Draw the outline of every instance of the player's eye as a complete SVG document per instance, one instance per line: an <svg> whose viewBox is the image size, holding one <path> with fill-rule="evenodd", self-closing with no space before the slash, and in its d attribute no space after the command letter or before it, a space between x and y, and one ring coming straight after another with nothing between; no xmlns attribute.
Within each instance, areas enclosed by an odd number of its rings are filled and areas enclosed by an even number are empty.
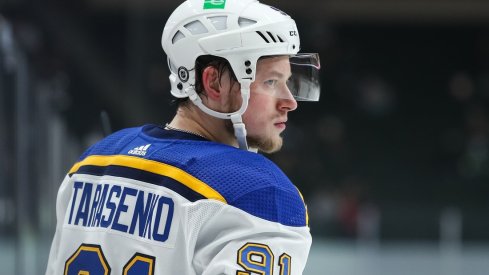
<svg viewBox="0 0 489 275"><path fill-rule="evenodd" d="M274 87L277 85L278 81L273 79L269 79L271 80L267 80L264 82L265 84L266 85L273 88Z"/></svg>

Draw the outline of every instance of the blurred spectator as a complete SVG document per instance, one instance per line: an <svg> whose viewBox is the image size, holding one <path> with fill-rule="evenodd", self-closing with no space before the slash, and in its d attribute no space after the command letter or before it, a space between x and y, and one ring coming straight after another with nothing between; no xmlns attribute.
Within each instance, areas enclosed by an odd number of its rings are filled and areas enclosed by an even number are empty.
<svg viewBox="0 0 489 275"><path fill-rule="evenodd" d="M474 93L474 85L473 81L467 73L463 72L457 72L450 80L449 87L450 95L460 102L466 102L471 99Z"/></svg>
<svg viewBox="0 0 489 275"><path fill-rule="evenodd" d="M387 115L392 112L395 107L396 101L395 95L393 91L382 77L378 75L372 75L364 78L359 84L359 94L357 100L357 102L360 108L365 111L372 116L382 116Z"/></svg>
<svg viewBox="0 0 489 275"><path fill-rule="evenodd" d="M467 178L474 179L489 179L489 118L486 109L477 103L476 105L471 106L467 113L466 118L467 135L465 143L465 150L459 162L461 175Z"/></svg>
<svg viewBox="0 0 489 275"><path fill-rule="evenodd" d="M308 200L308 209L310 217L312 235L317 234L316 236L333 236L338 235L339 231L338 220L339 195L329 182L322 182L323 186L317 187Z"/></svg>

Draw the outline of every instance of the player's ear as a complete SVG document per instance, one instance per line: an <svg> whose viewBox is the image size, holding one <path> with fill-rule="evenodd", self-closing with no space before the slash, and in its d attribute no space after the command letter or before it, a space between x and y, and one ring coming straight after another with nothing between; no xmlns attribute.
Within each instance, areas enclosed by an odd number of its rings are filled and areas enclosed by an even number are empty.
<svg viewBox="0 0 489 275"><path fill-rule="evenodd" d="M219 81L219 76L218 69L214 67L210 66L208 66L203 70L202 75L202 80L203 86L207 96L208 97L215 100L219 99L221 95L221 87Z"/></svg>

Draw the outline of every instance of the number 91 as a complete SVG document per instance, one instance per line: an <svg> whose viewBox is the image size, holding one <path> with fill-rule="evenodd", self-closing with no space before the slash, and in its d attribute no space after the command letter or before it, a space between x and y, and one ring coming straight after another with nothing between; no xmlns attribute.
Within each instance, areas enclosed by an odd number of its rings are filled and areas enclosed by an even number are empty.
<svg viewBox="0 0 489 275"><path fill-rule="evenodd" d="M65 263L64 275L109 275L111 271L111 268L107 261L101 248L99 245L86 244L82 244L72 256ZM137 252L126 264L123 269L123 275L154 275L155 258L151 256L145 255Z"/></svg>
<svg viewBox="0 0 489 275"><path fill-rule="evenodd" d="M268 246L264 244L254 243L247 243L238 250L238 264L246 271L238 271L236 275L250 275L252 272L261 275L273 275L274 263L274 256L271 250ZM288 254L284 253L279 257L278 263L280 268L280 275L290 275L291 262L291 258Z"/></svg>

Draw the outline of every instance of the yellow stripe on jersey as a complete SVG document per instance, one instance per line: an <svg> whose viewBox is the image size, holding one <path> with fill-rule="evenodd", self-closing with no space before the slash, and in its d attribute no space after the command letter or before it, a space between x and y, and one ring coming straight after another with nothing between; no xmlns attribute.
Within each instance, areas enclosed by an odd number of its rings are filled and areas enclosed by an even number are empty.
<svg viewBox="0 0 489 275"><path fill-rule="evenodd" d="M306 204L303 196L299 189L296 187L297 190L304 204L306 217L306 225L309 226L309 219L307 206Z"/></svg>
<svg viewBox="0 0 489 275"><path fill-rule="evenodd" d="M132 168L153 173L171 178L183 184L189 188L207 198L216 200L227 203L225 199L221 194L205 183L179 168L163 163L151 160L144 159L132 156L116 155L92 155L75 164L70 170L68 174L76 173L80 167L87 165L100 166L106 166L115 165Z"/></svg>

